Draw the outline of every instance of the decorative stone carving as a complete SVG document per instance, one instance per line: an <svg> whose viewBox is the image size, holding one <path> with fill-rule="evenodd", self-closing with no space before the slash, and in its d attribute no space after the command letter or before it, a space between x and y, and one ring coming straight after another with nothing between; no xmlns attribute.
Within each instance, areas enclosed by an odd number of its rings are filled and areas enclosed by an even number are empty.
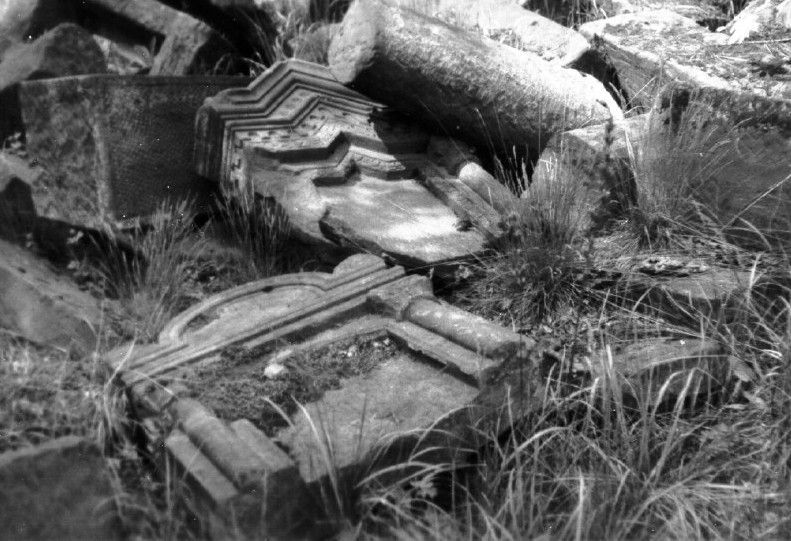
<svg viewBox="0 0 791 541"><path fill-rule="evenodd" d="M514 196L491 176L475 165L474 157L462 144L447 138L433 137L380 104L340 84L324 66L293 60L276 64L246 88L227 90L206 101L196 118L196 166L199 174L220 183L223 190L249 190L276 200L287 212L296 236L317 245L342 246L379 255L384 253L408 265L433 265L465 257L482 250L487 240L499 235L500 212Z"/></svg>
<svg viewBox="0 0 791 541"><path fill-rule="evenodd" d="M408 453L425 452L421 460L461 460L475 441L473 427L489 418L509 393L505 391L486 392L500 384L505 363L524 363L534 346L531 340L435 299L427 277L406 276L402 267L388 267L381 258L358 254L341 262L332 274L306 273L280 276L244 285L217 295L178 316L163 331L157 344L123 349L110 359L131 396L153 443L164 441L165 452L220 515L230 510L256 525L255 509L267 509L263 522L269 534L292 533L310 511L303 496L327 482L331 469L343 483L362 468L395 464ZM346 367L336 383L319 388L301 409L289 400L282 404L289 421L280 420L265 400L269 380L264 373L268 364L285 365L287 374L305 372L317 377L339 365Z"/></svg>

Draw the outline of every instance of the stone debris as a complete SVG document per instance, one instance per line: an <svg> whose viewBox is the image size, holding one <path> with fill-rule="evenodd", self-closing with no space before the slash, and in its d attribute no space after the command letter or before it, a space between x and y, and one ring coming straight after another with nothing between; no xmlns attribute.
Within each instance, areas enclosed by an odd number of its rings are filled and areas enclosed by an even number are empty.
<svg viewBox="0 0 791 541"><path fill-rule="evenodd" d="M51 175L52 183L37 190L37 205L47 208L47 215L76 225L101 228L106 222L119 223L153 213L162 202L191 196L196 199L207 194L208 186L201 184L192 171L192 139L194 115L204 99L225 88L246 84L248 79L236 77L193 76L187 77L137 77L87 75L25 82L20 89L20 98L29 154L43 164Z"/></svg>
<svg viewBox="0 0 791 541"><path fill-rule="evenodd" d="M470 142L480 149L509 156L526 148L536 152L550 136L557 132L603 122L610 118L621 119L622 112L603 85L591 76L547 62L537 55L494 42L407 9L399 9L377 0L353 2L346 15L340 31L331 44L329 54L330 70L339 81L371 97L432 125L439 131Z"/></svg>
<svg viewBox="0 0 791 541"><path fill-rule="evenodd" d="M294 236L310 244L387 255L408 266L442 265L481 252L489 241L500 235L501 213L515 197L477 164L473 155L460 142L432 135L381 105L339 84L325 67L293 60L276 64L245 89L233 89L209 99L196 116L196 166L199 174L216 182L230 195L251 192L274 199L287 212Z"/></svg>
<svg viewBox="0 0 791 541"><path fill-rule="evenodd" d="M162 333L158 344L131 351L126 346L108 358L146 417L172 417L176 421L170 433L149 435L165 439L166 450L193 483L203 487L218 514L270 474L283 476L264 493L257 492L249 510L262 507L274 510L264 522L274 535L299 522L292 514L287 521L282 514L300 510L299 492L319 489L332 469L344 478L372 464L386 465L433 445L432 460L462 459L474 433L470 429L492 412L493 404L476 405L480 391L501 375L501 363L513 360L534 346L532 341L435 299L426 277L406 277L401 267L388 268L380 258L360 254L343 261L332 274L308 273L281 276L241 286L210 298L174 319ZM307 363L318 362L316 352L329 345L356 339L339 353L350 363L365 363L366 351L380 351L380 362L345 379L293 413L291 423L276 431L275 440L288 451L288 456L265 434L267 426L254 428L257 418L242 418L224 406L222 419L195 400L174 394L171 382L193 388L207 400L226 403L230 397L205 388L199 375L212 366L212 387L227 390L235 377L248 382L256 364L265 372L269 357L277 356L275 345L287 340L293 352L284 362L300 357ZM251 352L240 365L229 364L222 351ZM237 427L242 422L249 434L241 445Z"/></svg>
<svg viewBox="0 0 791 541"><path fill-rule="evenodd" d="M135 37L140 35L139 29L143 28L148 35L138 44L149 46L152 36L159 44L150 73L154 75L185 75L207 70L230 48L227 42L208 25L186 14L156 0L129 0L121 2L114 0L84 0L81 4L82 9L95 17L99 34L111 39L116 38L120 41L135 41ZM126 26L117 25L122 20ZM112 25L107 21L116 21Z"/></svg>
<svg viewBox="0 0 791 541"><path fill-rule="evenodd" d="M390 5L414 10L430 17L435 17L451 25L460 27L479 34L515 48L535 54L547 61L565 67L573 67L588 52L590 47L585 38L575 31L535 12L522 7L512 0L439 0L423 2L412 0L389 0Z"/></svg>
<svg viewBox="0 0 791 541"><path fill-rule="evenodd" d="M81 353L93 353L96 347L98 334L103 321L101 309L97 301L87 293L79 290L70 280L59 276L46 261L37 258L26 250L0 239L0 327L33 342L66 350L73 348Z"/></svg>
<svg viewBox="0 0 791 541"><path fill-rule="evenodd" d="M3 51L0 63L0 139L22 129L18 93L18 83L28 80L95 73L105 73L107 69L105 59L98 45L89 32L74 24L61 24L42 35L33 42L17 44Z"/></svg>
<svg viewBox="0 0 791 541"><path fill-rule="evenodd" d="M34 447L24 448L0 454L0 535L5 539L74 539L104 541L119 540L123 538L116 516L112 481L101 452L95 445L76 436L65 436Z"/></svg>

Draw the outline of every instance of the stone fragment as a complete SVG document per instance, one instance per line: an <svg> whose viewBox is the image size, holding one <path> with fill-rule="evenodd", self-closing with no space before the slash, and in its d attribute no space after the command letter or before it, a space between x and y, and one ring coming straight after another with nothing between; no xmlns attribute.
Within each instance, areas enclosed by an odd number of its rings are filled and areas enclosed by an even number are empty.
<svg viewBox="0 0 791 541"><path fill-rule="evenodd" d="M616 17L583 25L581 31L596 42L618 72L619 80L634 104L646 107L656 104L658 112L670 114L665 142L659 137L651 145L682 143L682 148L668 149L677 154L674 163L693 162L684 152L697 153L702 157L723 155L710 169L717 169L706 180L707 205L726 228L745 230L757 228L771 236L789 231L788 218L791 214L789 184L791 132L791 84L787 77L791 67L764 61L765 45L758 43L727 44L727 35L707 31L692 21L666 11L659 11ZM662 167L662 157L657 156L654 167ZM679 177L689 172L678 170ZM662 131L652 129L660 137Z"/></svg>
<svg viewBox="0 0 791 541"><path fill-rule="evenodd" d="M126 75L145 74L149 73L153 64L153 57L150 51L144 46L137 44L129 44L119 43L99 35L94 35L94 39L99 46L106 60L108 72L120 75Z"/></svg>
<svg viewBox="0 0 791 541"><path fill-rule="evenodd" d="M6 1L0 7L0 58L4 58L6 50L10 47L36 39L42 34L61 23L75 19L75 7L73 3L60 0L27 0L23 1Z"/></svg>
<svg viewBox="0 0 791 541"><path fill-rule="evenodd" d="M151 70L151 75L175 75L202 74L208 72L219 58L229 50L229 44L208 25L184 13L156 0L129 0L121 2L114 0L84 0L81 4L81 9L94 17L92 23L98 34L117 41L137 43L148 47L153 36L159 45ZM140 28L144 30L142 37Z"/></svg>
<svg viewBox="0 0 791 541"><path fill-rule="evenodd" d="M68 23L60 25L44 34L33 42L18 44L6 50L0 63L0 139L22 129L20 114L18 93L18 83L27 80L95 73L105 73L107 69L103 54L91 34L76 25Z"/></svg>
<svg viewBox="0 0 791 541"><path fill-rule="evenodd" d="M196 121L196 168L201 175L219 183L226 193L251 191L275 200L287 213L294 236L313 245L387 255L408 266L447 265L481 251L488 241L500 235L500 211L513 197L474 162L476 158L457 141L432 136L385 107L339 84L325 67L296 60L273 65L246 89L233 89L213 97L199 110Z"/></svg>
<svg viewBox="0 0 791 541"><path fill-rule="evenodd" d="M720 346L712 342L694 338L690 339L645 339L627 344L611 352L598 352L592 362L592 375L605 378L616 374L624 380L616 383L624 393L626 398L650 406L661 404L673 405L681 395L686 399L710 398L724 389L731 375L731 366L727 355Z"/></svg>
<svg viewBox="0 0 791 541"><path fill-rule="evenodd" d="M725 28L724 32L729 36L727 41L731 44L743 43L745 40L756 39L769 41L773 39L787 37L791 27L791 0L752 0L743 8Z"/></svg>
<svg viewBox="0 0 791 541"><path fill-rule="evenodd" d="M96 346L97 335L102 322L102 314L97 302L88 293L81 291L68 279L57 274L44 262L23 249L0 239L0 327L31 341L64 349L75 348L82 353L93 352Z"/></svg>
<svg viewBox="0 0 791 541"><path fill-rule="evenodd" d="M518 364L534 346L533 342L435 299L426 281L406 276L403 267L389 267L378 257L357 254L338 265L333 273L304 273L280 276L240 286L208 299L169 322L156 345L124 348L108 357L144 419L144 425L162 427L165 433L152 432L152 439L165 438L169 455L186 479L199 488L217 514L233 509L254 524L257 509L272 509L272 515L258 524L279 524L277 532L301 521L298 511L309 511L300 493L325 490L331 473L343 487L361 472L394 464L413 453L421 453L421 460L462 460L476 444L474 429L509 396L505 387L498 402L490 392L480 405L478 395L499 377L502 362ZM273 361L282 358L286 351L294 373L331 370L332 362L343 362L355 367L330 386L323 387L302 406L282 404L289 423L268 419L265 385L285 385L261 377ZM251 487L261 486L261 478L272 480L265 491L251 492ZM178 385L187 388L179 393L169 390ZM170 425L160 420L171 417L176 421ZM535 389L541 384L530 379ZM274 441L265 436L274 432Z"/></svg>
<svg viewBox="0 0 791 541"><path fill-rule="evenodd" d="M631 176L630 149L640 145L647 128L647 115L638 115L613 124L611 133L608 123L569 131L553 136L540 156L533 173L530 185L522 194L529 207L529 211L549 215L560 204L577 230L583 231L589 229L598 218L607 214L606 204L612 197L611 190L620 188L625 190ZM605 174L611 176L607 179L603 178ZM606 173L602 170L609 167Z"/></svg>
<svg viewBox="0 0 791 541"><path fill-rule="evenodd" d="M339 81L455 137L468 140L482 150L512 156L515 148L519 152L540 150L547 139L554 133L623 117L621 111L600 82L591 76L547 62L534 54L491 41L407 9L399 9L377 0L353 2L343 21L341 30L331 44L329 55L330 69Z"/></svg>
<svg viewBox="0 0 791 541"><path fill-rule="evenodd" d="M545 60L564 67L572 67L589 49L589 45L583 36L571 29L528 9L511 0L440 0L429 2L410 0L391 0L390 5L411 9L430 17L435 17L451 25L460 27L479 34L515 48L533 53Z"/></svg>
<svg viewBox="0 0 791 541"><path fill-rule="evenodd" d="M47 199L47 216L87 227L99 227L107 221L117 222L151 214L165 200L206 197L209 187L201 183L191 171L193 122L195 113L205 98L225 88L246 84L248 79L233 77L129 77L107 75L73 77L25 82L19 90L29 153L45 166L51 175L51 183L36 190L36 200Z"/></svg>
<svg viewBox="0 0 791 541"><path fill-rule="evenodd" d="M96 446L75 436L65 436L31 448L25 448L0 454L0 537L7 539L45 539L120 540L122 536L113 505L114 495L110 475L106 468L103 456Z"/></svg>

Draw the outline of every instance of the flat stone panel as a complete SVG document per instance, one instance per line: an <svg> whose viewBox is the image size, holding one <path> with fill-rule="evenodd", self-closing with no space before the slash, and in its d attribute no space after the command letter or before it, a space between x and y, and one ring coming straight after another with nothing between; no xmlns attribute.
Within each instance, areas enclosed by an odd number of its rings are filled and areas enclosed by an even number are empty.
<svg viewBox="0 0 791 541"><path fill-rule="evenodd" d="M28 82L21 84L20 99L29 152L52 173L53 180L48 189L48 205L39 211L46 216L81 225L93 226L105 219L119 221L152 213L160 202L192 196L196 198L207 193L191 170L193 121L195 113L205 98L224 88L247 84L248 79L232 77L160 77L103 75L68 77Z"/></svg>
<svg viewBox="0 0 791 541"><path fill-rule="evenodd" d="M326 67L297 60L277 63L246 88L223 92L208 100L198 113L196 124L196 168L201 175L219 183L224 190L249 190L274 199L287 211L294 234L306 242L377 254L388 254L404 265L426 265L467 257L482 250L488 240L498 235L499 211L460 179L457 172L476 160L463 144L444 138L434 138L389 109L338 83ZM486 187L485 175L494 186L498 183L483 171L478 171L473 185L480 191ZM504 208L502 191L496 191L498 208Z"/></svg>

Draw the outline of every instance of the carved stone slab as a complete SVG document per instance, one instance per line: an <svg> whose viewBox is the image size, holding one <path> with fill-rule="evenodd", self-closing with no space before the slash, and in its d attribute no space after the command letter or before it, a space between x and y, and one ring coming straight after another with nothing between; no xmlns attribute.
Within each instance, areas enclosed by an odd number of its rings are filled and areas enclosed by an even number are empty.
<svg viewBox="0 0 791 541"><path fill-rule="evenodd" d="M380 257L359 254L343 261L332 274L306 273L280 276L244 285L212 297L174 319L161 334L157 344L121 350L110 359L128 390L155 449L158 441L167 456L193 485L214 512L222 516L232 513L253 525L263 522L269 533L293 532L309 512L304 495L328 482L330 473L346 481L367 468L395 463L410 454L423 452L422 461L460 459L473 440L472 426L493 412L489 383L497 379L503 363L533 347L526 338L435 299L429 280L421 276L406 276L402 267L388 267ZM288 400L281 404L287 419L277 420L265 399L277 392L278 378L308 385L343 366L336 381L321 387L301 407ZM283 376L267 369L276 365L287 367ZM297 379L301 371L309 375L302 380ZM263 505L264 517L255 514Z"/></svg>
<svg viewBox="0 0 791 541"><path fill-rule="evenodd" d="M227 90L208 100L198 113L196 123L196 167L200 175L219 182L224 190L243 189L276 199L288 214L296 235L309 242L392 256L400 263L415 265L433 264L465 257L480 251L489 237L497 236L500 216L493 205L495 200L510 196L502 185L478 167L474 181L468 181L459 173L475 160L462 144L447 138L433 137L381 105L338 83L326 67L292 59L275 65L246 88Z"/></svg>

